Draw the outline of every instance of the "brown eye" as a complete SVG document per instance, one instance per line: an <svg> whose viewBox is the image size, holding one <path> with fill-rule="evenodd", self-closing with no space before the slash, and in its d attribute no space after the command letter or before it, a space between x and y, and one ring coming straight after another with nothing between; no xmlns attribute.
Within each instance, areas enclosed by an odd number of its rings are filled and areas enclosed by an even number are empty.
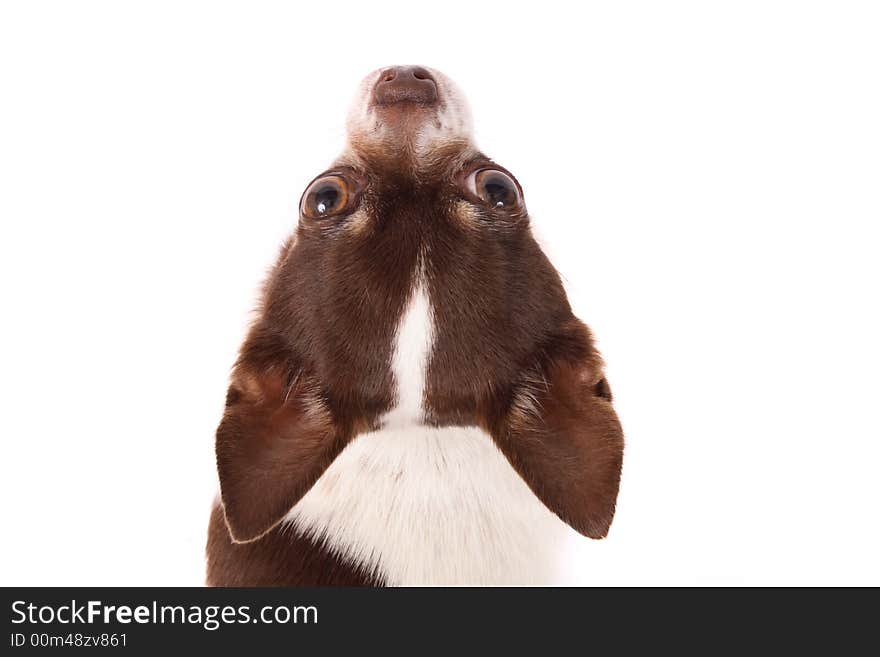
<svg viewBox="0 0 880 657"><path fill-rule="evenodd" d="M467 180L469 191L475 195L492 208L497 209L513 210L522 207L522 198L517 184L510 175L497 169L481 169L470 175Z"/></svg>
<svg viewBox="0 0 880 657"><path fill-rule="evenodd" d="M301 211L304 216L310 219L320 219L342 214L350 209L352 198L352 190L346 179L341 176L333 174L321 177L312 182L304 194L301 206Z"/></svg>

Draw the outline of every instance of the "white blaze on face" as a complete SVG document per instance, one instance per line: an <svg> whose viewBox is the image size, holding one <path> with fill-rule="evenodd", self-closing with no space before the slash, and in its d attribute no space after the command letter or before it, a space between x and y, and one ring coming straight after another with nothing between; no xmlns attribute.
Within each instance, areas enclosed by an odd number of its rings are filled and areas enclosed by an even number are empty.
<svg viewBox="0 0 880 657"><path fill-rule="evenodd" d="M452 141L472 142L472 120L469 106L462 92L453 81L437 70L427 69L433 77L437 86L438 102L434 108L420 108L424 120L416 127L416 133L409 136L417 153L424 154L436 147ZM391 124L382 117L384 107L374 104L374 88L385 68L371 73L362 81L350 107L346 124L350 144L389 143L403 138L397 125Z"/></svg>
<svg viewBox="0 0 880 657"><path fill-rule="evenodd" d="M381 424L387 427L398 427L420 423L424 415L423 402L428 359L432 348L434 332L432 310L423 284L419 282L399 323L395 337L391 368L395 379L396 389L396 404L382 419Z"/></svg>

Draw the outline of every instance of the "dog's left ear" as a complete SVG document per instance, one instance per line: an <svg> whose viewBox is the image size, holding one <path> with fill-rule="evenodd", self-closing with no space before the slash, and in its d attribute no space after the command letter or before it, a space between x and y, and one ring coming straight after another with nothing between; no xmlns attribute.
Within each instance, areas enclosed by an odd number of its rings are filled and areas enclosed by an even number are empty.
<svg viewBox="0 0 880 657"><path fill-rule="evenodd" d="M602 362L592 345L589 331L578 320L573 320L562 334L545 350L546 360L525 372L513 389L505 409L490 425L490 431L497 445L536 495L552 511L579 532L591 538L602 538L606 536L614 516L621 472L623 452L623 431L611 403L610 388L602 373Z"/></svg>
<svg viewBox="0 0 880 657"><path fill-rule="evenodd" d="M216 457L225 517L232 539L236 542L248 542L259 538L280 523L286 514L312 486L345 446L345 442L318 390L317 384L280 353L272 352L252 336L243 349L228 392L226 410L216 434Z"/></svg>

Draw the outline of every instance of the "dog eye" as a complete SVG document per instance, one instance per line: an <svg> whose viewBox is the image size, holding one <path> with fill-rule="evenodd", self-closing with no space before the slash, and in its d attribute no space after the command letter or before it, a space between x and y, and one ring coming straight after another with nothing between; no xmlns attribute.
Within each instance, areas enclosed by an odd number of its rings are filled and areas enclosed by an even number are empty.
<svg viewBox="0 0 880 657"><path fill-rule="evenodd" d="M513 210L522 206L522 198L517 184L512 177L502 171L495 169L481 169L470 175L467 180L469 191L491 207L496 209Z"/></svg>
<svg viewBox="0 0 880 657"><path fill-rule="evenodd" d="M321 219L341 214L349 210L353 196L351 187L345 178L336 174L331 174L317 179L310 184L303 196L301 204L301 211L304 216L310 219Z"/></svg>

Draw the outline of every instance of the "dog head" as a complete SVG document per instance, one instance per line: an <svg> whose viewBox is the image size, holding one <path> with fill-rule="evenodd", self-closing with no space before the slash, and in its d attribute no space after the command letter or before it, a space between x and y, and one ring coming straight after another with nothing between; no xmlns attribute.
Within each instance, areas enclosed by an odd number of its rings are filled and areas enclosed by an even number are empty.
<svg viewBox="0 0 880 657"><path fill-rule="evenodd" d="M438 426L464 425L484 427L538 496L561 517L589 535L603 536L611 521L619 474L619 456L601 450L618 450L620 440L600 362L586 327L573 316L559 277L531 235L522 187L511 173L479 151L472 140L470 111L459 89L444 75L421 66L398 66L375 71L362 82L347 119L348 139L344 152L306 187L301 199L299 225L266 283L261 314L242 350L230 392L231 403L218 433L217 454L227 520L235 538L249 540L277 523L352 438L402 416L390 413L415 389L415 401L407 407L402 421ZM401 321L418 290L425 297L425 323L414 336L415 352L400 354ZM412 382L401 380L394 364L408 359L422 362ZM609 434L592 445L580 424ZM584 472L595 466L608 470L584 485ZM252 441L248 432L268 434ZM581 423L580 412L593 414Z"/></svg>

